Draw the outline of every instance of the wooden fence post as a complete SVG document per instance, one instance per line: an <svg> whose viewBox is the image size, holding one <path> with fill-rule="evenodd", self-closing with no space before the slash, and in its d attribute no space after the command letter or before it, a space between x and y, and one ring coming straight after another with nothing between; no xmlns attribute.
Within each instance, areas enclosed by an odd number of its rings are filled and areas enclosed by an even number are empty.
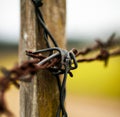
<svg viewBox="0 0 120 117"><path fill-rule="evenodd" d="M32 81L33 82L21 82L20 85L20 117L55 117L59 102L59 93L56 79L49 71L45 70L40 70L36 75ZM21 37L19 47L19 60L21 64L24 61L29 59L25 54L25 50L30 50L34 51L40 49L46 48L46 46L45 42L43 38L43 31L37 20L35 13L34 7L31 1L32 0L21 0ZM64 0L43 0L42 12L46 23L48 28L53 35L55 37L58 44L61 48L65 48L65 29L66 9L66 1Z"/></svg>

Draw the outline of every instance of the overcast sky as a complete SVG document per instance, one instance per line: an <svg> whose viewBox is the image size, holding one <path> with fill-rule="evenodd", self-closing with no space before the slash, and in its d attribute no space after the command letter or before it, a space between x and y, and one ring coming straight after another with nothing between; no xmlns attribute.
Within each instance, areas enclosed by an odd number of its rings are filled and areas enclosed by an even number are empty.
<svg viewBox="0 0 120 117"><path fill-rule="evenodd" d="M106 38L107 37L113 32L120 32L120 0L67 0L67 28L66 26L67 37L74 37L72 36L76 35L76 37L81 37L85 38L94 39L98 37ZM1 0L0 3L0 40L4 38L7 38L8 43L10 40L14 41L18 41L19 36L20 20L20 14L19 9L20 11L19 4L20 0Z"/></svg>

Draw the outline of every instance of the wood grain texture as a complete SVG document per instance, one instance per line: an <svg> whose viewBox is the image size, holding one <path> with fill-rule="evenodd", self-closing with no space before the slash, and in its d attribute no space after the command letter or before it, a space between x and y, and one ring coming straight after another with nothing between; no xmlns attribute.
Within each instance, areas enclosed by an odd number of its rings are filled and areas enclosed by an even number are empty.
<svg viewBox="0 0 120 117"><path fill-rule="evenodd" d="M59 92L58 90L56 78L47 70L40 70L36 75L32 81L33 82L21 82L20 91L20 117L55 117L59 102ZM34 7L31 1L32 0L21 0L21 37L19 47L19 62L21 63L24 61L29 59L25 54L25 50L36 50L46 48L46 44L43 38L43 31L40 25L39 24L35 14ZM65 48L65 42L66 44L65 37L65 33L66 5L66 1L64 0L43 0L42 12L46 23L48 28L52 34L55 38L58 44L61 48Z"/></svg>

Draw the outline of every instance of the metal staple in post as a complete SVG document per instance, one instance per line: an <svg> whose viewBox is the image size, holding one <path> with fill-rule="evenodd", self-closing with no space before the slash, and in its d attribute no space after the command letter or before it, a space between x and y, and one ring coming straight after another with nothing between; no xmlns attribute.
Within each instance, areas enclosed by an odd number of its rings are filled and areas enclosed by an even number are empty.
<svg viewBox="0 0 120 117"><path fill-rule="evenodd" d="M45 18L41 17L38 7L42 5L43 4L38 1L40 0L37 0L37 3L35 7L37 13L36 13L41 25L42 25L43 30L44 34L44 38L46 42L46 44L48 48L35 51L29 51L29 48L26 52L26 55L33 58L33 60L28 60L25 62L24 62L19 66L17 66L10 70L4 69L6 68L1 68L1 72L2 71L4 75L0 80L0 93L1 91L0 100L0 112L3 113L7 113L5 114L9 116L13 116L13 115L6 106L5 102L6 102L4 98L4 94L9 87L10 86L10 82L16 86L18 88L19 88L19 84L18 81L23 81L23 82L25 85L31 83L35 79L35 75L39 70L46 69L52 73L56 77L58 85L59 93L59 102L56 113L53 114L57 116L55 117L60 117L60 116L62 112L62 117L67 117L67 113L64 104L66 93L65 85L66 85L67 74L68 74L72 77L73 76L71 72L71 70L73 70L77 68L77 63L80 62L89 62L97 60L104 61L105 61L105 65L108 65L106 64L110 56L113 56L120 55L120 50L118 49L114 50L116 51L109 52L107 48L112 45L113 44L111 44L115 36L116 35L112 35L109 40L105 43L102 42L97 40L97 45L93 46L94 47L84 49L84 51L79 51L79 52L75 49L71 49L73 50L69 51L59 48L55 40L52 35L46 27L44 23L44 19ZM87 54L91 51L97 49L95 48L99 48L100 49L100 53L94 57L92 58L84 58L80 59L80 57L77 61L76 56L78 56ZM39 116L39 114L37 113L31 114L25 113L24 112L22 116L26 116L30 115L31 116ZM51 47L50 43L48 41L48 36L49 36L55 47ZM59 75L60 75L63 74L63 80L61 83L60 79ZM50 54L46 56L42 54L44 53L48 52L47 53L49 52ZM35 98L34 103L37 99L35 92L33 94L36 99ZM38 112L35 110L39 108L34 108L34 112ZM36 85L32 84L33 86L32 88ZM36 0L33 0L33 4L35 1ZM30 96L29 93L28 96ZM30 87L25 87L28 88ZM42 20L42 24L41 22Z"/></svg>

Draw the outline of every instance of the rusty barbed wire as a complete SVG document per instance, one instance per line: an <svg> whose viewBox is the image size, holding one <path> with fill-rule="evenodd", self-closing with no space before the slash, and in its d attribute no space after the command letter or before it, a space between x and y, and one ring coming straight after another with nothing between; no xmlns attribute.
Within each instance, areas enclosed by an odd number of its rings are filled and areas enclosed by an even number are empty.
<svg viewBox="0 0 120 117"><path fill-rule="evenodd" d="M64 70L60 68L61 60L63 55L59 54L57 54L57 52L52 53L55 55L57 55L49 59L48 59L51 55L47 56L49 57L43 55L41 52L35 53L37 52L26 51L26 55L31 57L34 59L23 62L20 66L16 66L9 70L8 70L5 68L1 68L1 70L4 76L0 78L0 113L4 113L12 117L13 115L9 110L6 105L6 102L4 96L5 92L9 89L11 83L12 84L16 87L19 88L19 84L18 81L30 82L37 71L41 69L48 69L53 72L58 70L61 69L61 72L64 71ZM70 52L74 53L75 56L78 57L77 62L79 63L86 62L91 62L96 60L105 61L105 65L107 65L109 58L115 56L119 56L120 54L120 48L116 49L115 49L112 51L111 52L108 48L112 42L113 39L109 39L112 41L106 41L108 42L104 45L102 41L99 41L98 47L100 47L99 50L100 52L96 55L94 57L90 57L86 58L82 57L81 58L78 56L85 55L87 55L90 51L88 52L84 52L84 54L80 51L78 52L75 48L70 51ZM73 76L71 72L69 70L68 74L69 73L71 77ZM91 53L92 51L93 50L94 52L94 49L92 49L91 48ZM42 64L39 63L42 62Z"/></svg>
<svg viewBox="0 0 120 117"><path fill-rule="evenodd" d="M108 48L116 44L114 43L115 33L111 35L107 42L103 42L99 40L96 40L97 43L94 46L85 48L85 49L78 51L76 49L72 49L71 51L64 50L58 47L58 46L54 38L47 28L43 17L39 8L40 7L43 5L42 0L32 0L33 4L34 4L37 17L44 31L44 38L46 42L46 44L48 48L46 49L35 51L37 52L26 51L26 55L32 58L32 60L29 60L24 62L20 65L16 66L9 70L8 70L5 68L1 68L2 74L3 72L3 77L0 78L0 114L5 114L9 117L13 117L14 116L12 112L7 108L7 106L5 98L5 92L9 89L11 84L12 84L16 87L19 88L19 81L30 82L33 78L37 71L41 69L47 69L55 75L57 79L59 90L60 95L59 99L60 103L56 116L56 117L60 117L62 112L62 116L64 117L67 117L67 113L65 108L64 105L65 98L66 94L66 90L65 87L67 75L68 73L72 78L73 74L72 75L71 70L73 70L77 68L77 64L81 62L89 62L97 60L104 61L105 61L105 65L107 65L109 57L114 56L120 55L120 48L117 49L111 52L110 52ZM100 50L99 54L98 54L93 57L85 58L84 58L80 56L86 55L95 50ZM50 38L55 48L51 48L51 47L48 41L48 37ZM60 74L64 74L63 81L61 84L59 77ZM46 52L48 51L51 53L47 56L43 56L42 52ZM80 57L76 59L75 57Z"/></svg>
<svg viewBox="0 0 120 117"><path fill-rule="evenodd" d="M35 52L27 51L26 50L26 55L32 58L32 60L29 60L24 62L20 65L16 66L9 70L8 70L5 68L1 68L2 74L3 72L3 76L4 77L0 78L0 114L5 114L9 117L13 117L14 116L12 112L7 108L7 106L5 98L5 92L10 88L10 84L12 84L16 87L19 88L19 81L30 82L37 71L41 69L47 69L54 74L57 78L58 85L60 94L60 104L57 112L56 117L60 117L62 111L62 116L67 117L67 113L65 108L64 105L65 98L66 92L65 87L67 75L67 72L72 78L73 74L72 75L71 70L73 70L77 68L77 63L84 62L89 62L97 60L104 61L105 61L105 65L107 65L109 57L114 56L120 55L120 49L117 49L111 52L107 49L113 45L115 45L114 41L115 37L115 33L111 35L109 39L105 42L99 41L101 40L96 40L97 43L93 46L85 48L84 49L79 51L79 53L76 49L72 49L71 51L64 50L58 47L58 46L54 38L47 28L43 17L39 8L43 4L41 0L32 0L33 4L34 4L37 17L41 25L44 30L44 38L46 42L46 44L48 48L43 50L39 50ZM98 50L96 49L100 50L99 54L98 54L91 58L92 57L87 58L79 57L85 55L86 55L93 51ZM55 47L56 48L51 48L51 47L48 41L48 36L49 36ZM63 81L61 84L59 77L60 74L64 74ZM48 51L51 53L47 56L43 56L42 52L46 52ZM76 59L75 56L80 58L78 58Z"/></svg>
<svg viewBox="0 0 120 117"><path fill-rule="evenodd" d="M104 61L105 63L105 67L108 63L108 61L110 57L120 55L120 41L119 37L118 39L115 38L116 34L114 33L106 40L108 41L104 42L100 40L96 40L96 44L92 45L94 46L87 47L83 49L80 50L76 55L76 57L80 56L83 56L77 60L78 63L83 62L88 62L97 61L95 60ZM98 54L93 57L86 57L88 58L82 57L86 55L87 55L91 52L92 52L95 51L100 51ZM118 49L114 49L113 49L111 53L110 50L110 48L113 48L113 47ZM118 45L118 48L117 47Z"/></svg>
<svg viewBox="0 0 120 117"><path fill-rule="evenodd" d="M90 62L98 60L99 61L104 61L105 63L105 67L107 65L109 58L110 57L111 57L115 56L120 55L120 49L117 49L111 52L108 52L108 50L102 49L101 49L99 53L99 54L96 55L96 56L89 58L91 57L87 58L82 58L77 60L78 63L82 62L80 63L85 62Z"/></svg>
<svg viewBox="0 0 120 117"><path fill-rule="evenodd" d="M89 46L80 50L76 56L83 55L85 55L91 52L102 49L103 48L107 49L115 47L120 45L120 37L116 38L116 33L113 33L107 40L106 42L101 41L101 39L96 39L95 42L97 43L93 44L95 45Z"/></svg>
<svg viewBox="0 0 120 117"><path fill-rule="evenodd" d="M5 93L9 88L10 85L8 84L10 83L9 80L4 79L6 78L1 78L0 81L0 115L3 114L7 115L8 117L12 117L13 115L13 114L7 107L6 101L5 98Z"/></svg>

